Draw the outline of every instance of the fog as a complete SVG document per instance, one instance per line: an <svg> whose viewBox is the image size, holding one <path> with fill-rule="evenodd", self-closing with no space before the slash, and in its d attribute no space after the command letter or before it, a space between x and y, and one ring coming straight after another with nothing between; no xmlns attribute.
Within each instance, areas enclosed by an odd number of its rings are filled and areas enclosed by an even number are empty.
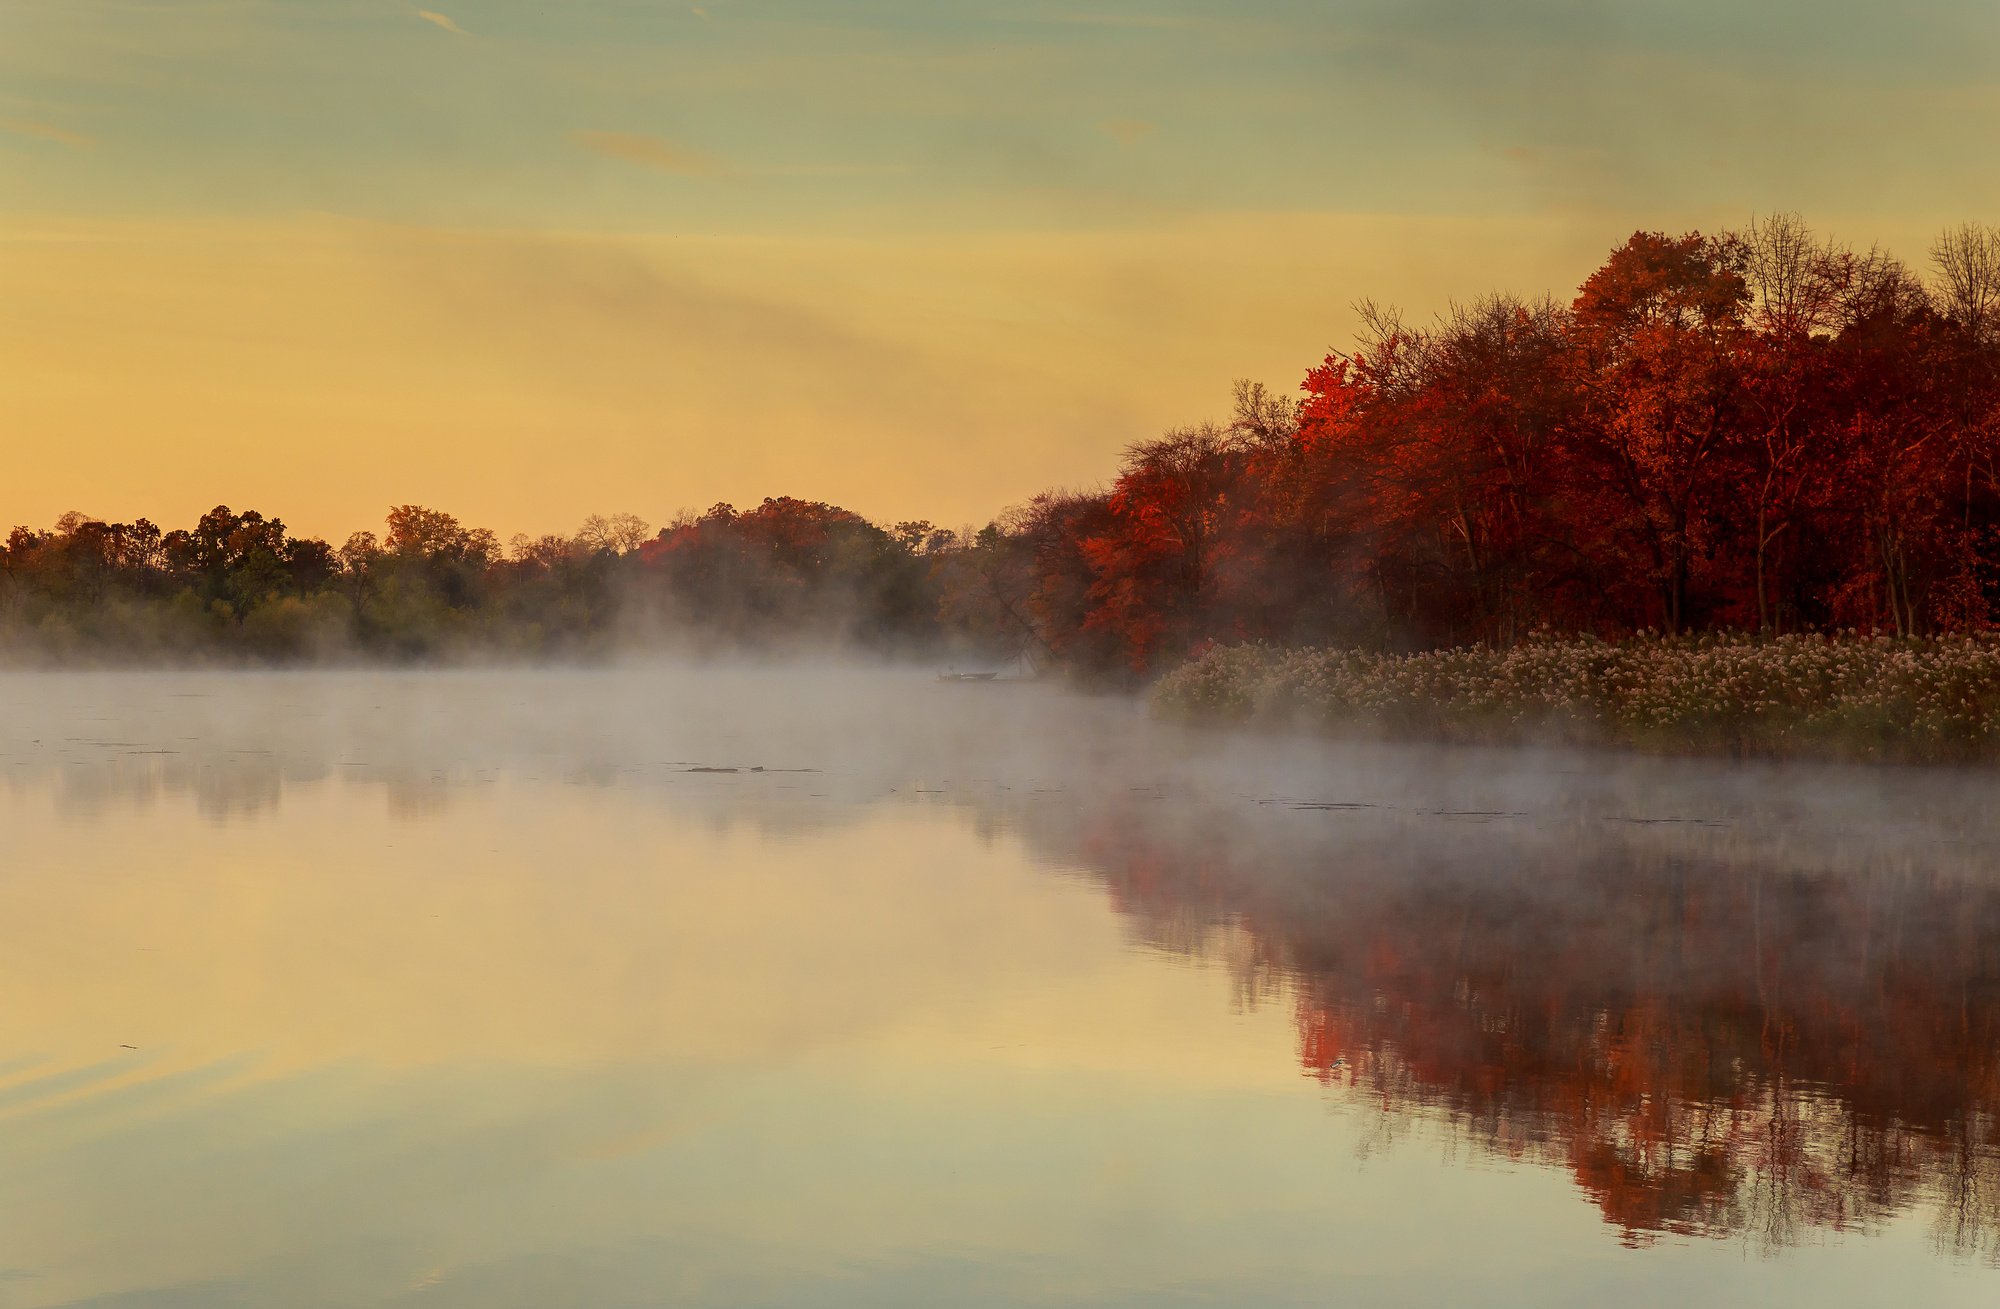
<svg viewBox="0 0 2000 1309"><path fill-rule="evenodd" d="M861 803L956 804L1001 821L1037 796L1060 794L1079 807L1152 802L1160 809L1147 821L1204 833L1221 821L1279 854L1335 850L1359 832L1396 831L1399 842L1514 849L1579 840L1752 857L1814 872L1894 866L1980 873L1999 827L2000 772L1799 762L1683 760L1600 752L1328 741L1282 733L1201 730L1153 720L1139 696L1087 693L1039 681L948 682L910 665L820 663L650 663L574 669L0 673L0 766L10 786L47 785L72 810L183 796L217 818L278 806L287 789L333 781L381 787L393 797L501 777L640 784L747 822L792 823L800 806L834 822Z"/></svg>

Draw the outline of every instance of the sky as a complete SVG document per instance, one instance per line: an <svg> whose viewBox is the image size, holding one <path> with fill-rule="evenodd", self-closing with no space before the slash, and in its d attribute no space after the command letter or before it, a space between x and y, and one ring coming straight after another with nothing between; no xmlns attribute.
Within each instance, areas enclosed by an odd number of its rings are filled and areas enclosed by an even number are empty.
<svg viewBox="0 0 2000 1309"><path fill-rule="evenodd" d="M428 0L0 0L0 523L47 524L66 511L179 525L220 502L338 540L415 501L508 534L572 530L589 513L634 512L658 525L680 510L783 494L833 501L873 517L974 525L1048 487L1102 483L1128 443L1223 412L1237 376L1292 390L1310 365L1351 340L1357 299L1396 303L1418 319L1489 290L1566 295L1633 229L1711 230L1790 209L1837 238L1921 261L1944 225L2000 219L2000 8L1988 0L1822 1L1350 0Z"/></svg>

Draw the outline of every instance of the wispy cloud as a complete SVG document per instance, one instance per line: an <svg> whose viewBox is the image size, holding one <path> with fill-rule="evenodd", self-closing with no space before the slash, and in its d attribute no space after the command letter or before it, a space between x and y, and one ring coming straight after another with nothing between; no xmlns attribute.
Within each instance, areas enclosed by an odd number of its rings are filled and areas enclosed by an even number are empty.
<svg viewBox="0 0 2000 1309"><path fill-rule="evenodd" d="M571 140L580 147L594 154L677 175L720 178L735 176L735 170L723 159L653 136L627 132L579 130L570 134Z"/></svg>
<svg viewBox="0 0 2000 1309"><path fill-rule="evenodd" d="M1121 145L1129 147L1157 132L1157 125L1153 122L1137 119L1121 118L1104 121L1099 124L1099 129Z"/></svg>
<svg viewBox="0 0 2000 1309"><path fill-rule="evenodd" d="M1044 15L1040 21L1056 24L1084 26L1166 29L1194 27L1195 19L1184 16L1132 14L1070 13Z"/></svg>
<svg viewBox="0 0 2000 1309"><path fill-rule="evenodd" d="M44 122L0 117L0 131L54 142L74 148L86 148L95 144L95 139L87 135Z"/></svg>
<svg viewBox="0 0 2000 1309"><path fill-rule="evenodd" d="M462 36L470 35L450 17L440 12L419 9L415 11L415 16L448 32Z"/></svg>
<svg viewBox="0 0 2000 1309"><path fill-rule="evenodd" d="M906 175L914 171L909 164L802 163L758 168L751 171L761 176L805 178L834 178Z"/></svg>

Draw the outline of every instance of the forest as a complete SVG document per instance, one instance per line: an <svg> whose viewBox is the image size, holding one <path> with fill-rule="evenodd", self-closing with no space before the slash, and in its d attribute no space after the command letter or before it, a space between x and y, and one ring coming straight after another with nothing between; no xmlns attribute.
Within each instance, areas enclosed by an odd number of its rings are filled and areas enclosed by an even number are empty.
<svg viewBox="0 0 2000 1309"><path fill-rule="evenodd" d="M1797 216L1778 214L1720 234L1635 232L1567 300L1485 295L1420 324L1363 301L1360 339L1307 373L1295 397L1239 381L1230 415L1131 444L1108 486L1048 491L974 529L872 521L833 505L783 496L682 514L657 531L631 514L591 518L573 535L501 540L438 509L405 504L341 544L292 535L280 518L218 506L184 529L69 514L48 528L15 527L0 552L0 655L19 662L591 657L636 646L702 650L838 648L1023 665L1107 681L1145 680L1213 646L1335 647L1398 654L1470 646L1502 650L1554 635L1614 640L1636 635L1882 633L1909 639L1987 631L2000 613L2000 228L1969 224L1941 235L1922 269L1818 236Z"/></svg>

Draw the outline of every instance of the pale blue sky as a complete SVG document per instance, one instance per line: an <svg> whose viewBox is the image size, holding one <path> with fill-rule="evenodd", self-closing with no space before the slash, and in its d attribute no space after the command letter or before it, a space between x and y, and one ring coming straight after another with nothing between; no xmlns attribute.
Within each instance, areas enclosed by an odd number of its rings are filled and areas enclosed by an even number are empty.
<svg viewBox="0 0 2000 1309"><path fill-rule="evenodd" d="M1563 207L1652 207L1662 218L1710 205L1872 212L1980 210L1996 198L1988 154L2000 119L2000 6L1963 2L1911 4L1360 3L1241 0L1229 4L720 0L701 5L613 0L435 0L437 22L394 0L3 0L1 68L10 210L135 215L326 211L406 222L812 230L848 224L975 228L1118 223L1189 211L1309 209L1475 214ZM649 135L713 161L713 171L692 177L589 153L576 133ZM33 123L91 138L87 150L19 129Z"/></svg>

